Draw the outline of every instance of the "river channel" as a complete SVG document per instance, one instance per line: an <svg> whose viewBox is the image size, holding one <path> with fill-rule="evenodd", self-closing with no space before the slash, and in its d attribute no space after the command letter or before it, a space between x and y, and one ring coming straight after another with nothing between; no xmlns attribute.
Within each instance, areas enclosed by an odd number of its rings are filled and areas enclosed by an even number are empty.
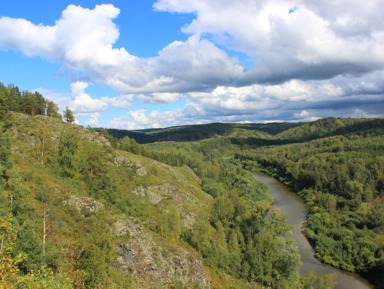
<svg viewBox="0 0 384 289"><path fill-rule="evenodd" d="M337 285L333 288L338 289L362 289L375 288L367 280L362 278L360 275L339 270L328 265L323 264L314 257L314 251L303 234L301 232L301 227L306 218L307 212L307 208L303 200L298 195L294 193L288 188L275 179L263 174L254 174L255 178L266 184L270 188L271 194L275 201L274 205L280 208L283 215L287 215L288 223L295 226L292 237L296 240L301 257L302 265L299 269L300 274L304 275L310 271L314 272L318 275L337 273Z"/></svg>

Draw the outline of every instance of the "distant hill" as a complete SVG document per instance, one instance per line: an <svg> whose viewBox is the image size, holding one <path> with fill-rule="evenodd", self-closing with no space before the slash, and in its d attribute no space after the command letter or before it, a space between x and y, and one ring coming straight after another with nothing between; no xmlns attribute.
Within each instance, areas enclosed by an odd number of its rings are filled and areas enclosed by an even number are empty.
<svg viewBox="0 0 384 289"><path fill-rule="evenodd" d="M331 117L318 120L313 122L303 123L295 127L282 131L275 135L275 138L296 140L301 141L311 140L330 136L354 134L364 135L373 133L374 134L384 134L384 119L380 118L364 118L360 119L348 118L335 118Z"/></svg>
<svg viewBox="0 0 384 289"><path fill-rule="evenodd" d="M311 140L329 136L344 135L356 133L361 134L384 134L384 119L377 118L369 119L337 118L330 117L311 122L289 123L248 124L230 123L215 123L198 125L180 126L158 129L137 130L135 131L112 129L107 129L108 133L117 138L122 138L126 136L133 138L139 143L149 143L169 141L183 142L194 141L198 141L211 138L220 137L230 138L234 144L263 145L285 144L292 142L299 142Z"/></svg>
<svg viewBox="0 0 384 289"><path fill-rule="evenodd" d="M7 288L223 288L312 288L314 284L327 284L327 288L333 287L333 276L299 276L300 256L296 244L286 235L292 228L278 210L272 209L273 200L266 185L256 180L250 170L263 170L300 192L310 208L305 231L323 261L346 270L361 272L372 270L381 277L383 268L384 192L384 119L325 118L314 122L257 124L217 123L135 131L94 129L73 124L71 118L61 116L56 105L38 93L22 92L16 87L0 85L0 288Z"/></svg>

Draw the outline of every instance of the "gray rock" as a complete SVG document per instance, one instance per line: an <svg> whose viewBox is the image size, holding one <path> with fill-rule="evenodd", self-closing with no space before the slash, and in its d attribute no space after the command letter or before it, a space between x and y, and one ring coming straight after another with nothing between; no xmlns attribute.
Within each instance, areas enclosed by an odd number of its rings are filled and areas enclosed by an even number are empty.
<svg viewBox="0 0 384 289"><path fill-rule="evenodd" d="M185 288L210 288L211 281L206 274L201 261L192 253L183 248L177 247L162 248L155 241L151 234L144 229L138 220L131 218L119 219L115 225L115 231L118 236L126 236L129 241L116 243L119 256L116 265L116 269L121 272L128 275L136 281L145 280L144 288L168 288L172 282L182 283Z"/></svg>
<svg viewBox="0 0 384 289"><path fill-rule="evenodd" d="M89 212L96 212L100 209L104 207L104 204L98 202L92 198L88 197L79 197L72 195L71 195L67 201L64 202L69 205L74 206L79 213L80 213L84 210L88 211Z"/></svg>

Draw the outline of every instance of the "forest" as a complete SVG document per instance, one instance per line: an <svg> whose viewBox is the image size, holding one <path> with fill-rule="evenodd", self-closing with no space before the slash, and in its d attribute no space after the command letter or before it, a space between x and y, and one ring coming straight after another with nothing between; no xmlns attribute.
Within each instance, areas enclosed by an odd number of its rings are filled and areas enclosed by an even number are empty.
<svg viewBox="0 0 384 289"><path fill-rule="evenodd" d="M291 124L215 124L133 132L87 128L72 124L73 116L68 107L61 115L56 104L44 98L41 94L21 91L16 86L0 84L0 226L1 236L0 259L0 288L309 288L331 288L335 285L334 276L300 275L298 271L301 262L295 241L287 236L292 228L278 210L272 210L273 201L267 187L253 177L252 171L264 171L293 188L308 204L309 212L305 233L315 248L317 257L324 262L345 270L380 275L384 270L383 200L384 184L384 152L382 119L325 119L313 123ZM120 225L125 222L137 225L141 238L137 239L132 231ZM146 243L157 244L149 249ZM173 270L177 265L181 272Z"/></svg>
<svg viewBox="0 0 384 289"><path fill-rule="evenodd" d="M382 126L372 126L367 132L321 138L307 142L280 146L255 148L236 153L235 157L243 167L252 170L261 170L274 177L290 187L304 199L309 208L306 226L304 232L315 248L317 258L324 262L347 271L359 272L372 278L382 278L384 270L383 242L384 238L384 169L384 137L382 133Z"/></svg>

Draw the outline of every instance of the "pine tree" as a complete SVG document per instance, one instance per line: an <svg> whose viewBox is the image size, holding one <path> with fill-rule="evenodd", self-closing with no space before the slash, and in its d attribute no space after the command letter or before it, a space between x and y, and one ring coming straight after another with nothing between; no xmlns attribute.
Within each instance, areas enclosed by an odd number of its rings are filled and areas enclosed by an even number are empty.
<svg viewBox="0 0 384 289"><path fill-rule="evenodd" d="M6 172L12 165L12 163L10 159L11 139L9 131L6 131L2 122L0 122L0 188L5 184L6 180Z"/></svg>
<svg viewBox="0 0 384 289"><path fill-rule="evenodd" d="M73 114L72 110L70 110L67 106L66 109L63 113L64 119L67 123L71 123L75 121L75 118Z"/></svg>
<svg viewBox="0 0 384 289"><path fill-rule="evenodd" d="M67 177L73 177L76 172L78 168L77 160L78 138L76 134L68 130L63 132L60 137L58 157L57 158L58 165L62 176Z"/></svg>
<svg viewBox="0 0 384 289"><path fill-rule="evenodd" d="M46 114L51 117L61 119L62 117L60 113L59 114L59 109L57 104L52 101L48 101L47 104L47 109Z"/></svg>
<svg viewBox="0 0 384 289"><path fill-rule="evenodd" d="M40 115L45 115L46 108L47 104L47 100L38 92L35 92L34 97L34 108L35 114Z"/></svg>

